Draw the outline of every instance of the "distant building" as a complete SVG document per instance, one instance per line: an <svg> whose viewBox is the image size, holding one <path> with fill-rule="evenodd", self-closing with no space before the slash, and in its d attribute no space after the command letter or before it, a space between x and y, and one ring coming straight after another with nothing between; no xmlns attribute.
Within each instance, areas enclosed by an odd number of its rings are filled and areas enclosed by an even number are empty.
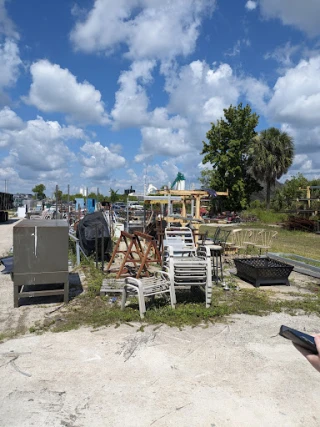
<svg viewBox="0 0 320 427"><path fill-rule="evenodd" d="M124 190L124 194L127 195L132 194L130 193L135 193L135 190L131 188L133 187L131 185L130 189L128 189Z"/></svg>

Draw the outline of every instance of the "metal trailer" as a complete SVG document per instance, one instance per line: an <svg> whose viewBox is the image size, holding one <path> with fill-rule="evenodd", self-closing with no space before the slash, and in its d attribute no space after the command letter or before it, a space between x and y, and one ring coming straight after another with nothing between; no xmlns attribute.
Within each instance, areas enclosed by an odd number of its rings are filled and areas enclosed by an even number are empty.
<svg viewBox="0 0 320 427"><path fill-rule="evenodd" d="M9 193L0 192L0 222L4 222L8 221L8 210L13 209L13 195Z"/></svg>

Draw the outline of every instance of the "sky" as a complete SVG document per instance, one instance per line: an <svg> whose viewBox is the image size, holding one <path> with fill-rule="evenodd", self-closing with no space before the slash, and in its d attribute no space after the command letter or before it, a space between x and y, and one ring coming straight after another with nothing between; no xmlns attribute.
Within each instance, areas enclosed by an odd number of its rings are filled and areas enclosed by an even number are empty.
<svg viewBox="0 0 320 427"><path fill-rule="evenodd" d="M0 191L4 191L5 181L9 192L30 192L36 184L45 183L48 195L52 193L57 183L64 193L69 183L71 193L79 192L81 187L108 195L111 188L120 192L132 186L140 194L149 183L159 188L173 182L178 172L185 174L187 188L198 187L202 167L202 143L211 125L223 116L223 109L241 102L249 105L260 117L258 131L275 126L289 133L295 141L295 156L293 164L282 181L301 172L309 179L320 178L320 0L98 0L0 0Z"/></svg>

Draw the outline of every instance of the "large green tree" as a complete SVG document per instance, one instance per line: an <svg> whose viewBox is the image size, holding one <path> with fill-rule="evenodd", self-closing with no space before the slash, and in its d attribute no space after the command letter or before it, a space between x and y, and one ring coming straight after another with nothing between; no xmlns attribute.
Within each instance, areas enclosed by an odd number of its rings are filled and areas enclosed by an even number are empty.
<svg viewBox="0 0 320 427"><path fill-rule="evenodd" d="M204 154L203 164L211 164L212 168L206 170L203 174L203 182L218 191L222 191L229 190L229 196L225 202L226 209L237 210L244 208L249 204L251 194L262 188L250 172L250 168L252 159L249 155L250 143L257 134L255 130L258 124L259 116L251 110L250 106L240 104L236 107L231 105L228 109L224 109L224 119L217 120L217 123L212 123L212 128L208 131L206 135L208 142L203 142L203 150L201 154Z"/></svg>
<svg viewBox="0 0 320 427"><path fill-rule="evenodd" d="M252 172L255 178L266 184L266 205L268 210L270 207L270 202L271 186L275 185L276 180L286 173L292 164L294 155L294 145L292 137L276 128L272 127L263 131L260 134L253 138L252 145Z"/></svg>
<svg viewBox="0 0 320 427"><path fill-rule="evenodd" d="M32 190L32 191L35 195L35 198L41 200L45 199L46 197L45 193L43 192L47 189L46 188L44 184L37 184Z"/></svg>

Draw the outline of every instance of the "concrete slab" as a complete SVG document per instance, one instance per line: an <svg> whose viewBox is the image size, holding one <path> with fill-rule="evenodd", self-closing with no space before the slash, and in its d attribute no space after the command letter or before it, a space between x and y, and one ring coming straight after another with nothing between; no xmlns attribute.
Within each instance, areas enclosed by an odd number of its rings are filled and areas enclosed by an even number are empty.
<svg viewBox="0 0 320 427"><path fill-rule="evenodd" d="M205 328L186 328L182 331L164 326L159 328L147 327L144 332L137 332L138 325L105 328L94 331L87 329L58 334L48 333L41 336L27 336L0 344L0 397L1 401L0 424L7 427L36 426L58 427L105 426L119 427L172 426L244 427L251 426L300 426L318 427L320 423L320 408L318 402L320 388L319 375L303 358L288 341L276 335L282 323L311 332L320 330L319 319L314 317L293 317L277 314L262 318L243 316L234 317L230 324L218 324Z"/></svg>

